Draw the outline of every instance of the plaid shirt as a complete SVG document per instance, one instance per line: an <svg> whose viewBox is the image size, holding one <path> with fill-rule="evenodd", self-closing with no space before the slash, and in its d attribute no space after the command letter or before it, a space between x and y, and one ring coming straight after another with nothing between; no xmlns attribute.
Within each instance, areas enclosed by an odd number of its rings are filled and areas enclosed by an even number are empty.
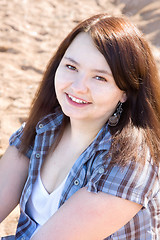
<svg viewBox="0 0 160 240"><path fill-rule="evenodd" d="M139 204L143 205L142 209L138 212L134 218L130 220L127 224L109 237L104 239L123 240L156 240L160 239L160 183L158 174L160 169L151 163L149 154L145 165L142 170L138 163L133 166L132 162L124 167L113 164L111 160L107 155L110 145L110 135L107 124L101 129L92 143L81 155L76 161L72 168L66 181L64 189L59 203L59 207L78 190L83 187L86 186L89 192L93 192L96 193L100 191L135 202ZM49 115L42 119L37 125L34 146L28 149L27 155L30 159L30 163L28 177L21 196L20 203L21 212L16 233L16 236L4 237L3 240L8 239L26 240L30 239L37 226L35 222L25 213L25 206L31 194L33 185L36 179L48 151L55 139L59 131L58 131L63 119L63 113L58 109L57 112ZM22 126L19 130L12 135L10 139L10 145L14 145L19 149L24 126Z"/></svg>

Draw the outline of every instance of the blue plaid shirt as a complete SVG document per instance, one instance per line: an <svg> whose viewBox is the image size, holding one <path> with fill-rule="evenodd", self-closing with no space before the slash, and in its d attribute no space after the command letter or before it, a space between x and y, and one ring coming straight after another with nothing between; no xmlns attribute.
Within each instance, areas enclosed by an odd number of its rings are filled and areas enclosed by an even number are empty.
<svg viewBox="0 0 160 240"><path fill-rule="evenodd" d="M94 140L75 162L67 178L59 203L59 207L78 190L83 187L86 186L89 192L93 192L96 193L100 191L138 203L144 207L123 227L106 239L121 240L156 240L160 239L160 193L159 168L152 164L149 155L142 172L140 164L133 165L131 161L127 166L123 167L113 164L111 160L107 155L110 145L111 136L108 130L107 124L105 124L99 132ZM36 134L34 146L29 148L27 154L30 161L28 176L26 183L24 187L20 201L20 208L21 212L17 227L16 236L3 237L2 239L13 240L13 239L22 240L29 240L37 227L37 225L25 212L26 204L31 194L33 186L50 147L53 143L57 135L64 116L60 110L57 110L56 113L51 114L42 119L36 126ZM10 145L14 145L18 148L20 147L21 139L23 132L24 125L10 137Z"/></svg>

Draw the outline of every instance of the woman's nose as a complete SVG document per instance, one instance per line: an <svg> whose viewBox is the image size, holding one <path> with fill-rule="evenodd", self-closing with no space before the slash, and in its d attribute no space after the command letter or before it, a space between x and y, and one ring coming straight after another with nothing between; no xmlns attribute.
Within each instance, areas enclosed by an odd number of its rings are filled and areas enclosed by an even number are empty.
<svg viewBox="0 0 160 240"><path fill-rule="evenodd" d="M88 91L88 86L87 81L88 83L88 77L86 75L82 74L78 76L77 75L76 79L73 80L72 85L73 86L71 86L74 91L74 92L78 92L85 93Z"/></svg>

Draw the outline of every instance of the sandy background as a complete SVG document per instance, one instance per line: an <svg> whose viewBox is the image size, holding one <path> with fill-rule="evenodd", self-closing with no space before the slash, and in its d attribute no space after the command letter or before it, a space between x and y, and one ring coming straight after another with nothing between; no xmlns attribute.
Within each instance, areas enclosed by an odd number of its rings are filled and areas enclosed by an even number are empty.
<svg viewBox="0 0 160 240"><path fill-rule="evenodd" d="M145 34L150 43L158 65L160 70L160 0L74 0L0 0L0 89L0 156L3 154L8 144L8 139L12 132L16 130L26 118L30 104L47 63L57 46L66 35L79 21L96 13L105 12L116 14L122 13L128 16ZM14 233L19 213L19 208L17 207L5 221L0 226L0 236L2 236Z"/></svg>

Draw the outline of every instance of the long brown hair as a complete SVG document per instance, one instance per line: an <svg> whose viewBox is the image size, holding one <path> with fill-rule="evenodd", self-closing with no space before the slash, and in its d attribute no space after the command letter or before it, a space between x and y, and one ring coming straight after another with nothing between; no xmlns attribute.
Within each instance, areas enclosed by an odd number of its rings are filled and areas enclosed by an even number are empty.
<svg viewBox="0 0 160 240"><path fill-rule="evenodd" d="M156 65L149 46L142 34L127 18L123 17L108 16L107 14L100 14L83 21L75 27L63 41L54 55L51 59L44 74L43 78L36 95L31 108L27 123L24 130L23 139L21 147L21 150L24 154L29 145L33 143L35 135L35 128L39 120L46 115L54 112L56 108L59 104L56 97L54 83L54 78L56 70L65 52L75 37L81 32L88 32L92 38L94 43L98 50L102 53L110 67L117 86L127 94L127 100L123 105L123 112L119 122L116 127L109 127L113 138L111 149L113 159L125 164L128 159L136 159L140 160L145 159L144 152L147 152L147 148L149 147L151 155L156 162L158 162L158 158L160 137L160 82ZM141 148L142 154L138 153Z"/></svg>

